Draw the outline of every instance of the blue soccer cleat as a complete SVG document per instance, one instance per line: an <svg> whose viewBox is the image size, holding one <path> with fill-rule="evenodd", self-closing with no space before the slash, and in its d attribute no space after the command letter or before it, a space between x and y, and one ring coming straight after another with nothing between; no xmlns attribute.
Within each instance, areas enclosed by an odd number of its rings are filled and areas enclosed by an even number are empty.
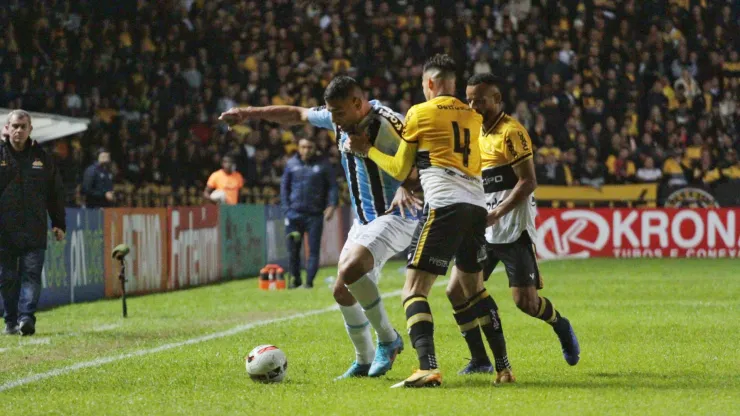
<svg viewBox="0 0 740 416"><path fill-rule="evenodd" d="M334 380L341 380L356 377L367 377L371 366L370 364L359 364L356 360L345 373Z"/></svg>
<svg viewBox="0 0 740 416"><path fill-rule="evenodd" d="M489 374L494 373L494 368L490 361L481 362L483 361L470 360L470 362L463 369L458 372L459 375L480 374Z"/></svg>
<svg viewBox="0 0 740 416"><path fill-rule="evenodd" d="M579 343L572 326L569 321L569 320L564 317L560 317L557 322L553 327L560 341L564 358L568 364L572 366L576 365L579 361L580 350Z"/></svg>
<svg viewBox="0 0 740 416"><path fill-rule="evenodd" d="M402 338L396 330L397 337L394 341L385 343L383 342L378 342L375 358L370 367L368 374L369 377L378 377L384 375L391 369L396 358L404 349L404 344Z"/></svg>

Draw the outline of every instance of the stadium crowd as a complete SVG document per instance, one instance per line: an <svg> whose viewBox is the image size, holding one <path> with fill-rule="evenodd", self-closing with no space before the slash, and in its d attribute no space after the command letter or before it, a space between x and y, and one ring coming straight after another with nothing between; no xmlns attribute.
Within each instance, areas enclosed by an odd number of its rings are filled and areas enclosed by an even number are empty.
<svg viewBox="0 0 740 416"><path fill-rule="evenodd" d="M657 181L670 186L694 185L708 187L727 178L740 178L740 107L736 102L740 89L740 2L725 0L570 0L566 1L528 0L403 1L181 0L95 2L91 0L10 0L0 11L0 106L91 118L88 132L51 143L61 170L70 206L80 204L81 175L103 147L110 150L119 204L132 205L200 204L205 182L226 154L233 154L246 183L240 196L243 202L278 203L281 172L299 137L311 137L328 160L338 164L338 152L327 132L309 127L289 129L257 122L230 130L215 119L232 106L283 104L319 106L324 88L337 73L357 78L370 95L402 113L423 98L420 82L421 64L437 51L452 55L459 64L461 81L473 74L491 71L505 79L505 109L527 127L537 148L536 166L539 184L588 185ZM346 185L340 177L342 200L347 201Z"/></svg>

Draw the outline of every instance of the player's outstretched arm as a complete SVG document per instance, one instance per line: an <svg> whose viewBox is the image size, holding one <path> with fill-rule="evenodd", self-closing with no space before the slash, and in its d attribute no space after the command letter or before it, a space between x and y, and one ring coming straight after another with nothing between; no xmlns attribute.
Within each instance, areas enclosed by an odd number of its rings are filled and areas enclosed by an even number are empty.
<svg viewBox="0 0 740 416"><path fill-rule="evenodd" d="M251 120L263 120L284 125L296 125L308 123L308 114L310 109L301 107L282 105L273 105L275 106L255 107L235 107L221 114L219 119L229 124L230 126L239 124Z"/></svg>

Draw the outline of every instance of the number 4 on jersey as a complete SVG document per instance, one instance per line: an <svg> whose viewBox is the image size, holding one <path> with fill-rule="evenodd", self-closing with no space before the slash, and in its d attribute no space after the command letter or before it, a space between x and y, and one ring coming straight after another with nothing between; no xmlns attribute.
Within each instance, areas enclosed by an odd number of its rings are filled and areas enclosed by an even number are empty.
<svg viewBox="0 0 740 416"><path fill-rule="evenodd" d="M453 121L452 126L454 137L454 153L461 153L463 158L463 165L468 168L468 163L470 151L470 130L466 128L463 129L463 138L461 142L460 130L459 126L457 122Z"/></svg>

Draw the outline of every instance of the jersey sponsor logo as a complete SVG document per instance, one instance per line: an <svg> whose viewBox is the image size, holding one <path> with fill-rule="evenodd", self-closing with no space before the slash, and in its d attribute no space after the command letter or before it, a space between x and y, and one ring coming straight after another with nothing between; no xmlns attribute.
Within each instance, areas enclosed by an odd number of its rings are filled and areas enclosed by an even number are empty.
<svg viewBox="0 0 740 416"><path fill-rule="evenodd" d="M467 111L472 111L472 108L468 107L451 105L439 105L439 103L436 107L440 110L446 110Z"/></svg>
<svg viewBox="0 0 740 416"><path fill-rule="evenodd" d="M522 147L525 153L529 153L530 151L527 141L524 135L521 131L517 131Z"/></svg>
<svg viewBox="0 0 740 416"><path fill-rule="evenodd" d="M382 107L377 107L377 113L388 121L400 136L403 134L404 125L402 121L392 112L386 108Z"/></svg>
<svg viewBox="0 0 740 416"><path fill-rule="evenodd" d="M505 143L507 147L508 151L513 159L515 159L518 157L518 153L515 148L513 144L512 140L510 136L505 137Z"/></svg>
<svg viewBox="0 0 740 416"><path fill-rule="evenodd" d="M503 182L504 178L503 175L498 175L491 177L487 177L483 179L483 184L484 186L492 183L499 183Z"/></svg>

